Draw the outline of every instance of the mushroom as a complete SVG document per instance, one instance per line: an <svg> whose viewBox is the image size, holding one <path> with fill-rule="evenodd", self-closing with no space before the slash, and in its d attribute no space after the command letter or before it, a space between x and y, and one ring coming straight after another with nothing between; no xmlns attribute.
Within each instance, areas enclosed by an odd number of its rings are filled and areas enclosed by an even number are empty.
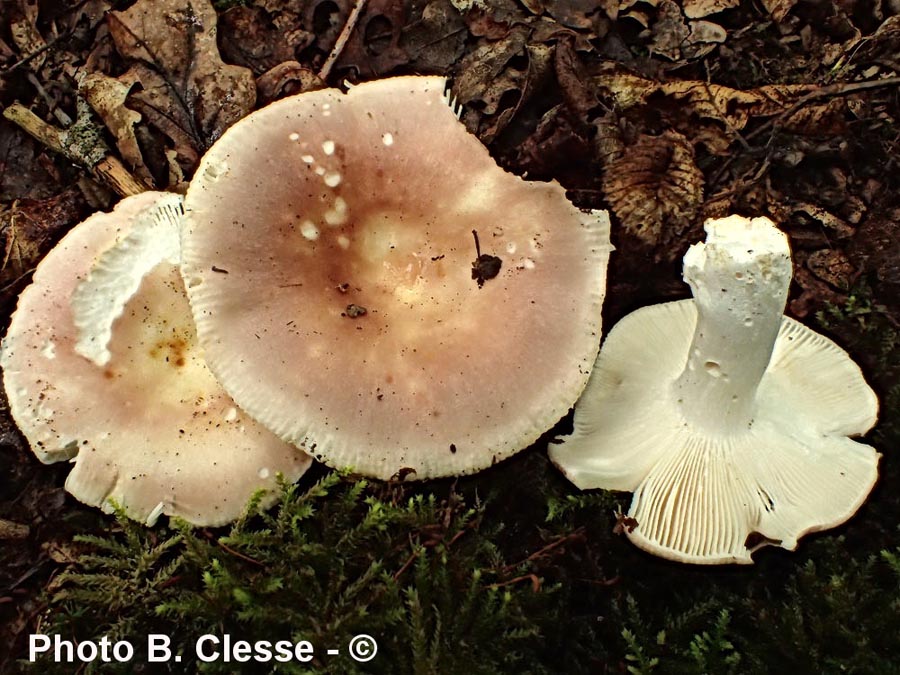
<svg viewBox="0 0 900 675"><path fill-rule="evenodd" d="M242 408L285 440L302 446L327 464L386 479L396 474L418 479L474 472L525 448L566 414L584 387L598 348L610 230L605 212L582 212L569 203L558 183L527 182L498 168L485 147L458 121L445 92L446 80L436 77L398 77L354 86L346 94L334 88L303 94L273 103L232 126L205 155L186 195L183 269L200 339L211 369Z"/></svg>
<svg viewBox="0 0 900 675"><path fill-rule="evenodd" d="M684 274L695 298L643 308L622 319L607 336L587 387L575 410L574 432L549 450L552 461L581 489L599 488L634 491L627 534L634 543L651 553L682 562L706 564L752 563L751 552L769 543L794 551L802 535L842 524L860 507L877 479L878 452L847 437L868 432L877 417L877 399L848 355L831 341L782 314L792 273L788 239L766 218L747 219L735 216L706 223L707 242L692 246L684 260Z"/></svg>
<svg viewBox="0 0 900 675"><path fill-rule="evenodd" d="M295 480L312 461L247 417L223 391L203 361L177 265L181 196L152 192L125 199L110 213L97 213L71 230L37 267L32 284L21 294L0 354L4 383L12 415L39 459L46 464L71 458L74 463L65 488L82 502L109 510L115 502L131 517L152 525L161 514L178 516L198 525L220 525L239 516L255 490L274 487L277 472Z"/></svg>

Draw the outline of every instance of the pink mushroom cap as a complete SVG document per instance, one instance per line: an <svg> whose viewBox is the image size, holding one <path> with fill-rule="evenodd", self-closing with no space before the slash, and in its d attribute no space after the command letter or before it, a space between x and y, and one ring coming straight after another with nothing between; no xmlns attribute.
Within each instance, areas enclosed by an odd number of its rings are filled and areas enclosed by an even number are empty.
<svg viewBox="0 0 900 675"><path fill-rule="evenodd" d="M571 205L558 183L528 182L499 168L483 145L461 125L448 101L443 77L400 77L353 86L346 94L334 88L300 95L269 105L231 127L205 156L187 193L183 237L183 271L198 330L210 367L240 406L283 439L302 446L323 462L385 479L401 471L418 479L475 472L528 446L566 414L583 389L598 349L609 246L609 224L605 212L584 212ZM475 279L475 230L484 256L496 256L502 262L497 276Z"/></svg>
<svg viewBox="0 0 900 675"><path fill-rule="evenodd" d="M220 525L238 517L256 490L274 487L278 471L293 481L309 467L310 457L282 441L241 412L205 366L177 265L163 259L140 280L122 279L123 285L134 282L136 293L129 297L112 298L115 284L98 284L95 293L76 293L95 280L95 274L115 279L122 255L130 255L137 240L128 238L140 229L158 225L177 228L181 217L180 196L149 192L123 200L111 213L97 213L71 230L37 267L32 284L22 293L3 344L2 361L4 383L13 417L39 459L46 463L69 459L75 464L66 481L66 489L84 503L109 509L116 502L130 517L152 524L162 515L178 516L199 525ZM122 312L111 324L107 353L92 360L76 351L79 335L76 318Z"/></svg>

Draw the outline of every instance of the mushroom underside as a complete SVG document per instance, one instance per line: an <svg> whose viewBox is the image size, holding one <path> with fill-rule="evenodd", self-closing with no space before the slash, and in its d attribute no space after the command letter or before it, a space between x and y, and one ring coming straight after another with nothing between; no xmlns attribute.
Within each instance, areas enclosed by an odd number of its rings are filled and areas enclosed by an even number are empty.
<svg viewBox="0 0 900 675"><path fill-rule="evenodd" d="M877 479L878 452L845 436L863 434L874 424L878 404L859 369L835 343L784 316L771 359L757 390L755 414L749 429L712 437L694 430L681 416L672 384L683 371L698 315L693 299L642 308L620 321L608 335L587 388L576 409L574 433L550 449L551 459L578 487L635 491L629 514L638 524L628 535L638 546L661 556L692 563L752 562L746 538L754 532L790 550L805 533L839 525L858 509Z"/></svg>

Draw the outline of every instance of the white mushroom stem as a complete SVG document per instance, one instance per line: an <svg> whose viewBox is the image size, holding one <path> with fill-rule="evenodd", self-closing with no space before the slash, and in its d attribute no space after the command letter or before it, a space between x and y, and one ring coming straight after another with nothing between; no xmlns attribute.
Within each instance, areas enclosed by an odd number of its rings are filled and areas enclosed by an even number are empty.
<svg viewBox="0 0 900 675"><path fill-rule="evenodd" d="M697 321L685 369L674 383L675 397L685 421L697 428L713 433L729 434L752 425L757 388L769 363L781 324L792 271L788 239L768 218L747 219L732 217L707 224L707 241L691 247L684 259L684 277L691 286L697 309Z"/></svg>

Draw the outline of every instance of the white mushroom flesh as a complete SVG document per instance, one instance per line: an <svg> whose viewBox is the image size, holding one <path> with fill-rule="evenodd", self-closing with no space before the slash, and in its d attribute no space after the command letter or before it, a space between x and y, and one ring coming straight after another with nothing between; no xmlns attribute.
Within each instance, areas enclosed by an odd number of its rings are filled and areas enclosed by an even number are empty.
<svg viewBox="0 0 900 675"><path fill-rule="evenodd" d="M848 355L834 343L782 314L790 272L785 239L768 220L729 219L707 223L709 239L687 255L685 269L698 298L643 308L622 319L607 336L586 390L576 407L574 433L550 448L551 459L578 487L635 491L628 515L638 523L627 535L633 542L652 553L678 561L701 564L752 563L751 553L760 545L775 544L793 550L803 534L839 525L857 511L877 479L878 452L847 437L868 432L877 417L877 399ZM754 532L762 538L757 544L747 538Z"/></svg>

